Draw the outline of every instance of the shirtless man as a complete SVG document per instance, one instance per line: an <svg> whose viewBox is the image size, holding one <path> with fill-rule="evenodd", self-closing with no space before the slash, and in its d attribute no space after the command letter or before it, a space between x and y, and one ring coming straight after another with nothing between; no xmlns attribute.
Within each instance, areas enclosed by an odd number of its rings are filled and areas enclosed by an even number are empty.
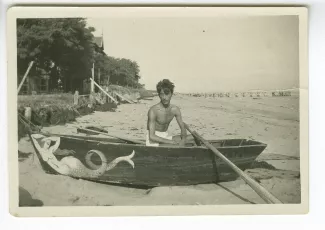
<svg viewBox="0 0 325 230"><path fill-rule="evenodd" d="M159 144L168 145L176 145L185 146L186 141L193 140L192 136L187 134L186 129L183 122L180 110L177 106L170 104L170 101L174 91L174 84L167 79L164 79L157 84L157 91L159 95L160 101L159 103L151 107L148 112L147 130L146 145L149 146L159 146ZM181 135L173 136L169 136L167 132L170 123L174 118L175 117L179 126L181 130Z"/></svg>

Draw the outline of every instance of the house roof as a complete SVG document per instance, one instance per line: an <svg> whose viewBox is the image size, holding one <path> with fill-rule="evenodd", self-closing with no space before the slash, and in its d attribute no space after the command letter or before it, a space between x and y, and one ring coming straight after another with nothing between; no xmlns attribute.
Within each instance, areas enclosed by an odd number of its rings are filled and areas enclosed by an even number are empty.
<svg viewBox="0 0 325 230"><path fill-rule="evenodd" d="M104 49L104 47L103 38L101 37L94 37L93 42L99 47L103 49Z"/></svg>

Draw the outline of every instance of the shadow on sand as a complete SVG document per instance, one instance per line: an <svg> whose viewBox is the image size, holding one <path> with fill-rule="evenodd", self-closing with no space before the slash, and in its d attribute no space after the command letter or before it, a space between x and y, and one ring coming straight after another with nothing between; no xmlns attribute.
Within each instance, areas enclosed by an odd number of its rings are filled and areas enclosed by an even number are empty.
<svg viewBox="0 0 325 230"><path fill-rule="evenodd" d="M30 193L25 189L21 187L19 187L19 206L22 207L36 207L43 206L43 202L42 201L37 199L33 199Z"/></svg>
<svg viewBox="0 0 325 230"><path fill-rule="evenodd" d="M222 185L218 184L216 184L222 188L235 196L240 199L251 204L257 204L239 195L227 188Z"/></svg>
<svg viewBox="0 0 325 230"><path fill-rule="evenodd" d="M19 162L21 162L27 159L32 153L28 153L22 152L18 150L18 158Z"/></svg>

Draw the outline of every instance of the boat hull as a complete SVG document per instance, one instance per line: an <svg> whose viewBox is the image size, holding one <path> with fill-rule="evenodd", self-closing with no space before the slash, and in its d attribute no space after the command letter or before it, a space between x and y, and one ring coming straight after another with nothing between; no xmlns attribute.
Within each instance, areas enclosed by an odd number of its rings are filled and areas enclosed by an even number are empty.
<svg viewBox="0 0 325 230"><path fill-rule="evenodd" d="M157 186L188 185L211 183L233 180L238 177L233 170L211 152L212 151L202 146L176 147L154 147L135 144L128 144L112 139L93 137L89 137L67 136L61 135L61 140L59 148L55 154L59 159L61 151L71 150L75 151L74 157L78 158L83 164L87 165L85 158L86 153L90 150L99 150L104 154L108 162L112 162L118 158L132 155L132 160L134 167L127 162L120 162L113 168L97 178L96 181L117 184L152 187ZM265 144L257 142L238 139L230 140L211 141L214 146L231 161L238 167L244 170L249 167L259 154L266 148ZM99 157L93 156L91 159L92 164L100 166L101 162Z"/></svg>

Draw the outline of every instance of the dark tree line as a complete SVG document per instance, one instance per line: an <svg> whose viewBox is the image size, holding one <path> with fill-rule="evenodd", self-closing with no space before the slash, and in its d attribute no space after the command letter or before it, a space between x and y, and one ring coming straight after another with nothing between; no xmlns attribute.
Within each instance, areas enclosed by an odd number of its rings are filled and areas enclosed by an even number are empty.
<svg viewBox="0 0 325 230"><path fill-rule="evenodd" d="M47 73L50 77L50 89L57 89L60 81L65 92L82 88L83 81L91 77L93 64L95 61L95 79L100 75L101 82L113 84L118 84L123 86L142 87L139 83L140 76L140 72L138 64L132 60L124 59L119 59L107 56L94 42L94 27L87 27L86 19L80 18L60 18L56 19L17 19L17 56L19 83L27 68L31 60L35 62L32 73L37 75L39 70Z"/></svg>

